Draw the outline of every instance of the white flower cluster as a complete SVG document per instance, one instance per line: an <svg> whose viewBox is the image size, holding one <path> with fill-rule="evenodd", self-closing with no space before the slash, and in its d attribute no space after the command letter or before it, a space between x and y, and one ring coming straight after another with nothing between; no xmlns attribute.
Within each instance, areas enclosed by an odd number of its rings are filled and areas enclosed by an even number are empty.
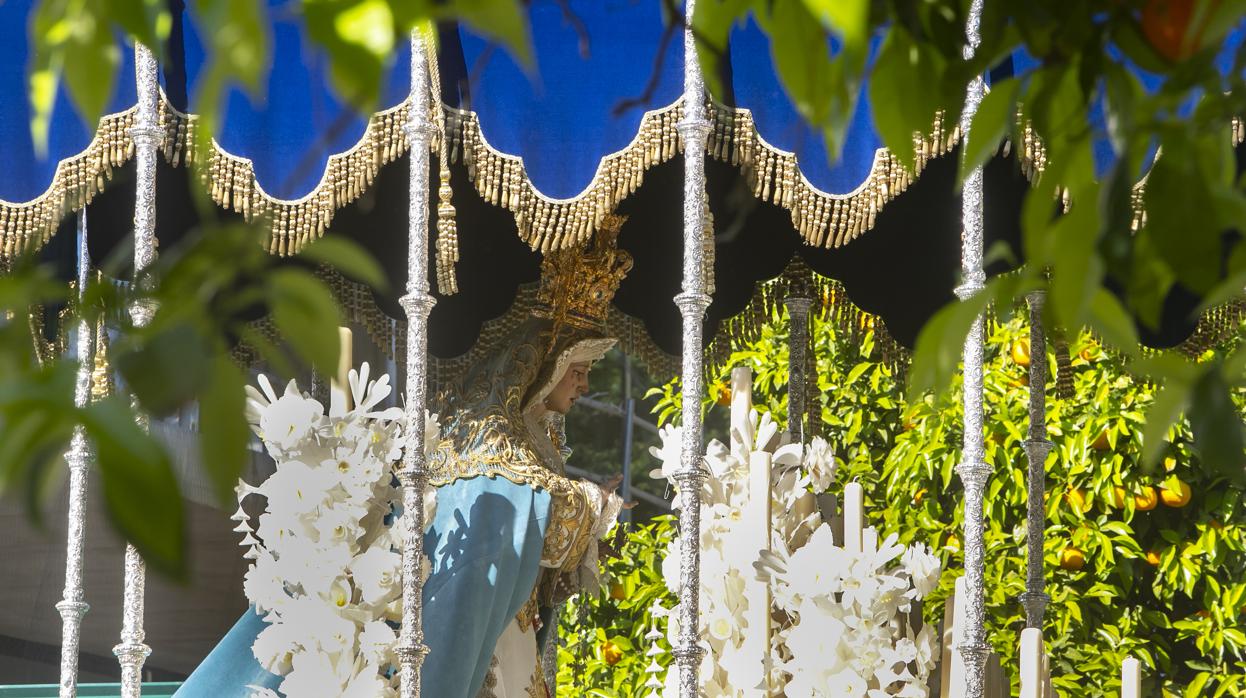
<svg viewBox="0 0 1246 698"><path fill-rule="evenodd" d="M818 437L807 445L788 443L768 414L753 412L747 425L732 430L730 446L712 440L704 460L710 471L702 493L700 632L709 649L701 668L702 689L707 697L736 696L760 684L755 649L747 644L749 606L757 601L746 594L746 579L753 577L767 584L771 601L771 647L764 667L770 686L789 696L833 696L837 698L926 697L926 681L935 665L936 634L928 625L917 632L908 620L916 602L938 585L939 561L923 545L905 549L890 535L878 549L852 553L833 543L830 524L824 522L813 501L833 483L836 465L830 444ZM748 517L749 458L758 451L771 454L771 541L768 551L757 546L757 522ZM680 430L667 426L661 433L662 447L651 451L664 463L652 476L669 478L680 465ZM668 549L662 568L667 587L678 594L680 545L677 539ZM678 635L678 615L671 612L667 633L673 647ZM678 696L674 670L668 671L665 695Z"/></svg>
<svg viewBox="0 0 1246 698"><path fill-rule="evenodd" d="M348 374L354 410L335 403L327 416L321 404L300 392L292 380L279 398L265 375L258 378L261 390L248 386L247 417L277 464L275 473L257 487L239 484L239 501L251 494L262 494L267 502L253 539L244 518L239 529L254 546L247 556L255 561L245 575L244 591L268 624L253 644L253 653L266 670L284 677L279 690L290 698L330 695L360 697L395 696L397 687L396 628L402 613L401 584L402 516L397 516L401 498L393 470L403 451L402 409L375 409L392 391L387 374L371 382L367 363ZM439 431L437 415L425 415L426 452L435 450ZM436 507L432 489L425 492L425 522L431 522Z"/></svg>

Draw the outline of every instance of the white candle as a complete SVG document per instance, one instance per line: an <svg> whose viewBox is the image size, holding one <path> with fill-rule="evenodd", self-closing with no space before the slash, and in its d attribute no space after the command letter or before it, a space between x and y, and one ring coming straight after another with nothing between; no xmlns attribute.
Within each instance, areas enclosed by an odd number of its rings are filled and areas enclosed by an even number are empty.
<svg viewBox="0 0 1246 698"><path fill-rule="evenodd" d="M967 694L966 683L966 671L961 653L955 648L966 642L965 629L967 620L965 610L967 605L968 595L965 577L957 577L954 584L953 611L953 620L950 644L945 644L945 658L950 652L949 691L945 694L954 697L962 697Z"/></svg>
<svg viewBox="0 0 1246 698"><path fill-rule="evenodd" d="M1122 687L1121 698L1141 698L1142 694L1141 689L1141 666L1139 660L1132 657L1125 659L1122 665Z"/></svg>
<svg viewBox="0 0 1246 698"><path fill-rule="evenodd" d="M349 410L351 406L351 398L349 390L349 373L352 367L352 333L350 329L345 327L339 327L339 339L340 345L339 362L334 376L331 380L330 393L332 411L336 412Z"/></svg>
<svg viewBox="0 0 1246 698"><path fill-rule="evenodd" d="M753 430L749 420L752 413L752 375L749 367L737 367L732 370L731 376L730 425L732 438L730 439L732 454L743 463L749 462L749 455L753 450ZM737 433L742 440L736 440Z"/></svg>
<svg viewBox="0 0 1246 698"><path fill-rule="evenodd" d="M1044 689L1043 662L1043 639L1041 630L1037 628L1027 628L1022 630L1020 649L1020 698L1043 698Z"/></svg>
<svg viewBox="0 0 1246 698"><path fill-rule="evenodd" d="M869 553L876 553L878 549L878 530L874 527L868 527L862 530L862 550Z"/></svg>
<svg viewBox="0 0 1246 698"><path fill-rule="evenodd" d="M844 542L843 546L846 551L856 554L862 552L863 498L862 486L856 482L852 482L845 485L843 510L844 524Z"/></svg>

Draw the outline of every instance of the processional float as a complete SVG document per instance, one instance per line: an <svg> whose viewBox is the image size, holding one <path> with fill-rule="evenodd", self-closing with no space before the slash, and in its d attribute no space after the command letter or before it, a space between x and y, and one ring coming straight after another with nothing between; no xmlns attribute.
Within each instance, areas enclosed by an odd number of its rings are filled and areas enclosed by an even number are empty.
<svg viewBox="0 0 1246 698"><path fill-rule="evenodd" d="M89 126L76 117L63 90L58 96L45 158L34 154L26 89L31 0L0 4L5 100L0 106L0 142L9 172L0 182L0 259L34 250L80 281L133 232L135 270L151 264L157 244L173 245L201 221L189 193L193 181L209 191L219 218L252 220L267 229L270 252L289 256L328 231L350 236L375 254L402 295L381 294L326 272L348 319L405 368L408 414L422 414L428 385L451 375L502 335L539 275L539 254L585 245L604 216L615 211L629 215L618 240L636 262L615 298L609 330L657 376L681 375L683 405L701 404L707 373L720 370L734 343L754 337L760 324L782 305L792 317L790 431L803 435L813 394L807 320L814 311L855 331L869 317L885 360L899 368L923 323L943 304L981 291L986 276L1008 270L1001 262L984 268L983 247L1002 241L1021 255L1019 207L1030 178L1043 169L1041 143L1012 143L956 188L958 146L986 86L982 76L970 84L959 125L934 120L928 133L915 134L916 168L910 172L884 148L872 125L872 110L903 107L860 101L839 161L829 162L821 136L803 122L778 83L766 38L752 19L733 30L723 61L731 68L720 100L707 96L690 29L664 21L659 3L572 3L573 24L557 3L533 3L528 12L536 66L526 70L471 29L449 25L400 47L382 88L380 111L360 117L330 87L326 58L307 38L300 22L269 1L273 67L261 96L228 90L209 149L196 152L196 96L204 68L203 31L188 11L178 8L164 60L118 37L124 69L105 116ZM989 467L982 461L982 319L964 345L966 440L958 471L965 486L965 661L968 696L982 696L985 655L982 508ZM680 636L674 648L682 697L698 695L699 499L703 442L699 410L684 413L681 483ZM79 434L67 458L71 479L63 616L61 695L75 695L80 622L88 607L82 593L83 512L91 448ZM1045 601L1042 561L1044 463L1050 446L1043 423L1047 362L1032 361L1030 384L1028 573L1024 603L1028 628L1041 628ZM124 696L137 696L145 658L142 560L131 547L125 558L125 613L116 654L123 668ZM1165 326L1142 335L1149 344L1201 351L1235 328L1246 306L1237 301L1191 324L1181 298L1171 298ZM420 628L419 536L404 548L404 615L399 646L405 697L419 695L419 668L426 652ZM416 442L399 469L406 510L420 516L425 450ZM89 400L90 328L79 328L79 400ZM1041 292L1029 298L1033 352L1045 357ZM976 48L980 0L972 5L965 52ZM131 316L141 326L155 309L135 306Z"/></svg>

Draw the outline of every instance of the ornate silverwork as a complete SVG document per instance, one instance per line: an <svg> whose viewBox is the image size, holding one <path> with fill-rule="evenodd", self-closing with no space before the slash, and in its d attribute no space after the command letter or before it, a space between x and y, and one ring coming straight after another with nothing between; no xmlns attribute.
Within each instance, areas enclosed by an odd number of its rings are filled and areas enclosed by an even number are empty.
<svg viewBox="0 0 1246 698"><path fill-rule="evenodd" d="M701 412L699 408L704 393L702 355L704 314L712 299L707 294L704 234L707 209L705 198L705 146L711 126L705 116L705 93L692 27L695 0L686 0L683 36L684 62L683 118L676 126L682 140L685 169L683 205L684 245L682 292L674 298L682 316L682 434L682 466L675 476L680 496L679 531L681 548L680 569L679 635L673 653L678 663L680 698L696 698L699 694L699 667L704 651L699 642L700 532L701 485L704 478Z"/></svg>
<svg viewBox="0 0 1246 698"><path fill-rule="evenodd" d="M788 311L790 324L789 341L788 431L793 442L803 443L805 435L806 399L807 391L806 356L809 340L808 320L813 301L810 297L789 296L784 301Z"/></svg>
<svg viewBox="0 0 1246 698"><path fill-rule="evenodd" d="M985 663L989 649L985 639L983 509L985 489L991 470L984 460L983 421L983 319L980 314L973 322L964 344L963 357L964 422L962 459L956 469L965 487L965 505L963 530L966 597L964 636L958 648L965 665L967 698L983 698ZM980 165L970 173L963 186L962 211L962 268L964 283L955 290L959 298L968 299L983 289L985 281L983 265L983 204L982 169ZM961 137L967 137L972 120L985 93L984 79L978 74L968 85L960 123ZM980 24L983 0L972 0L966 24L966 44L962 52L966 59L972 58L980 42Z"/></svg>
<svg viewBox="0 0 1246 698"><path fill-rule="evenodd" d="M1026 591L1019 596L1026 613L1026 627L1041 629L1049 596L1045 593L1044 552L1045 516L1044 501L1045 479L1045 462L1053 443L1048 439L1045 418L1045 390L1047 378L1046 340L1042 320L1045 292L1039 289L1027 295L1030 324L1029 409L1029 424L1028 437L1024 443L1028 462L1027 531L1027 568Z"/></svg>
<svg viewBox="0 0 1246 698"><path fill-rule="evenodd" d="M93 455L84 428L80 425L75 428L66 460L69 471L69 499L65 583L62 600L55 605L63 621L60 665L59 698L72 698L76 696L81 622L90 605L84 602L82 571L85 536L85 511L88 470ZM78 325L76 354L78 362L75 390L75 406L86 407L91 398L94 345L94 332L89 322L80 318ZM89 280L89 254L87 248L87 226L86 209L78 213L77 228L77 279L80 302Z"/></svg>
<svg viewBox="0 0 1246 698"><path fill-rule="evenodd" d="M135 68L138 104L135 125L129 130L136 147L136 197L134 218L135 236L134 267L136 291L142 293L138 286L144 272L154 260L156 255L155 216L156 159L163 132L158 126L157 105L158 96L157 67L153 54L143 45L135 43ZM151 650L144 642L145 634L143 627L145 572L145 565L134 545L126 544L123 609L123 626L119 643L113 651L121 666L122 698L138 698L141 694L142 667ZM131 305L130 312L135 326L143 327L150 321L155 309L149 302L136 302Z"/></svg>
<svg viewBox="0 0 1246 698"><path fill-rule="evenodd" d="M429 649L424 643L422 624L422 574L424 516L423 495L428 482L424 425L427 396L427 320L435 301L429 293L428 274L428 196L429 144L437 131L430 119L430 92L427 56L424 39L416 29L411 35L411 81L409 119L405 128L410 147L409 190L409 250L407 293L399 299L407 317L406 367L406 444L398 476L402 487L403 517L409 519L402 527L404 542L402 554L403 612L399 642L396 649L400 662L401 698L417 698L421 695L420 669Z"/></svg>

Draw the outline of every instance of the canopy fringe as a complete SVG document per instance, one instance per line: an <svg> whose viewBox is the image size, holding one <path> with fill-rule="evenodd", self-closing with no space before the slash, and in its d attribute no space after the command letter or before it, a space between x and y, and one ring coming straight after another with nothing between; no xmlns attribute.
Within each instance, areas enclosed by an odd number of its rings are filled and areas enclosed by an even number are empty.
<svg viewBox="0 0 1246 698"><path fill-rule="evenodd" d="M787 272L778 278L758 285L749 304L740 313L719 323L718 330L706 350L706 379L713 382L728 368L732 352L761 338L763 326L780 318L785 311L784 300L791 295L794 283L800 283L815 301L811 313L820 321L833 323L839 333L847 335L853 343L860 342L869 331L874 335L874 359L886 365L898 375L903 374L909 360L909 351L892 337L882 318L861 309L851 301L845 288L839 281L818 275L797 260L788 269L803 267L807 276L797 281L795 276ZM816 380L809 380L806 385L816 385ZM816 377L816 371L811 370L808 375ZM806 404L811 406L812 394Z"/></svg>
<svg viewBox="0 0 1246 698"><path fill-rule="evenodd" d="M594 177L584 191L572 199L551 199L535 189L527 175L522 158L500 152L487 142L481 129L478 115L473 112L446 108L447 133L451 140L452 158L461 158L467 167L470 179L483 199L514 212L520 237L533 249L546 253L583 244L597 228L604 216L615 210L616 205L639 187L646 170L673 157L682 148L675 126L682 114L681 101L663 108L646 112L632 141L624 148L601 159Z"/></svg>
<svg viewBox="0 0 1246 698"><path fill-rule="evenodd" d="M403 128L409 108L407 101L372 115L359 141L347 151L330 156L320 181L312 192L296 200L279 199L265 192L256 178L252 160L229 153L214 138L206 155L196 153L194 145L199 116L178 112L162 98L161 110L166 131L165 158L174 165L187 164L197 165L214 202L227 209L240 213L247 221L264 220L270 232L269 253L284 256L297 254L303 247L323 235L337 210L358 198L371 184L382 167L404 155L409 147Z"/></svg>
<svg viewBox="0 0 1246 698"><path fill-rule="evenodd" d="M38 197L26 202L0 201L0 259L10 259L27 251L38 249L50 239L67 213L82 208L104 189L114 170L132 157L134 150L128 131L133 124L138 107L133 107L125 111L103 116L91 141L83 151L58 163L49 187Z"/></svg>
<svg viewBox="0 0 1246 698"><path fill-rule="evenodd" d="M758 131L751 111L712 104L709 110L713 124L708 143L708 151L711 156L741 168L755 197L789 209L794 226L808 245L833 248L842 246L871 229L881 208L908 188L930 160L948 152L958 140L958 129L946 129L941 112L934 120L929 135L915 133L913 137L916 154L913 170L906 168L900 159L884 148L877 149L869 176L852 192L840 195L827 193L814 186L800 171L795 153L781 150L767 142Z"/></svg>

